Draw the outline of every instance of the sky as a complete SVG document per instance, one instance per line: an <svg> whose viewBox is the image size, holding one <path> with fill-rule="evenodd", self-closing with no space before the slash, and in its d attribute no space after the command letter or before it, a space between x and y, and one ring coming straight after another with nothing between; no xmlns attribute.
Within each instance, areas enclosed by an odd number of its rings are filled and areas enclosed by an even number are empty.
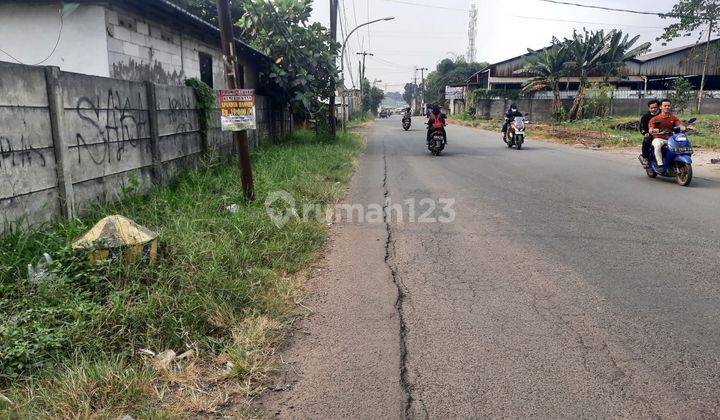
<svg viewBox="0 0 720 420"><path fill-rule="evenodd" d="M539 0L340 0L340 21L346 32L359 24L379 18L394 16L395 20L379 22L360 29L349 38L346 51L352 71L351 79L346 59L346 77L348 87L358 80L358 52L365 51L376 54L366 59L366 76L370 81L381 80L378 86L389 91L402 91L404 84L413 81L415 67L433 70L441 59L467 55L469 10L474 1L478 9L476 48L476 61L496 62L525 53L528 48L539 49L548 46L553 36L560 38L569 37L575 29L620 29L633 35L641 35L641 42L653 42L653 51L695 43L696 37L678 39L665 47L655 40L673 20L644 15L607 11L547 3ZM669 12L677 0L569 0L581 4L655 12ZM312 20L329 27L329 0L314 0Z"/></svg>

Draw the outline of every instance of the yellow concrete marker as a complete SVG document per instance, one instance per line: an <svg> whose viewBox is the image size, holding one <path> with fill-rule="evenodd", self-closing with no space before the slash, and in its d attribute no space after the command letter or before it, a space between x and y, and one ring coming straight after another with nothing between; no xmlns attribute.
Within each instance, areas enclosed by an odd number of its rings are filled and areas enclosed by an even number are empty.
<svg viewBox="0 0 720 420"><path fill-rule="evenodd" d="M94 262L120 256L126 263L133 263L142 260L148 261L151 265L155 263L157 256L157 234L125 217L118 215L112 215L104 218L72 245L74 250L90 250L89 260Z"/></svg>

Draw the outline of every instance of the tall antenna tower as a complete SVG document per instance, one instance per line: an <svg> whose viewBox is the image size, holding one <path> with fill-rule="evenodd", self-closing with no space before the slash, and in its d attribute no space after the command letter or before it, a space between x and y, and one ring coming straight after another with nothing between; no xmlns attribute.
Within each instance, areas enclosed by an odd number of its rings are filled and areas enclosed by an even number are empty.
<svg viewBox="0 0 720 420"><path fill-rule="evenodd" d="M476 49L475 45L477 32L477 17L478 11L475 2L473 2L470 9L469 14L469 27L468 32L469 40L467 56L467 61L470 63L475 62L476 53Z"/></svg>

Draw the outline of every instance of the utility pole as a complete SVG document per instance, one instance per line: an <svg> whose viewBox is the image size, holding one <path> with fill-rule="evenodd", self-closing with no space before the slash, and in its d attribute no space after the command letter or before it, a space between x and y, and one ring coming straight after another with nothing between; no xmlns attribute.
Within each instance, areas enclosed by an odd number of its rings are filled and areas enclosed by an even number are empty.
<svg viewBox="0 0 720 420"><path fill-rule="evenodd" d="M374 54L366 52L358 52L357 55L361 55L363 56L362 60L362 64L361 69L362 67L361 77L361 81L365 76L365 62L366 56L374 56Z"/></svg>
<svg viewBox="0 0 720 420"><path fill-rule="evenodd" d="M358 65L359 76L360 84L359 82L360 98L360 112L364 114L364 103L363 90L364 92L363 85L363 71L361 61L360 63L360 59Z"/></svg>
<svg viewBox="0 0 720 420"><path fill-rule="evenodd" d="M363 86L363 81L365 77L365 65L366 57L369 56L374 56L374 54L370 53L364 51L364 52L355 53L358 55L362 55L362 62L360 65L360 80L361 100L361 104L364 100L364 96L363 95L364 91ZM363 107L364 109L364 105L363 103Z"/></svg>
<svg viewBox="0 0 720 420"><path fill-rule="evenodd" d="M417 72L418 68L416 66L414 70L413 83L414 88L413 93L413 104L410 105L413 107L413 111L415 111L419 116L419 110L417 104L418 90L419 92L417 81Z"/></svg>
<svg viewBox="0 0 720 420"><path fill-rule="evenodd" d="M337 87L334 81L331 84L331 92L329 100L329 124L331 136L335 137L336 133L336 121L335 92ZM338 0L330 0L330 32L331 42L335 43L337 39L337 18ZM341 74L340 77L342 81L341 95L345 95L345 91L344 74ZM343 108L343 114L345 111Z"/></svg>
<svg viewBox="0 0 720 420"><path fill-rule="evenodd" d="M425 87L424 83L424 71L425 71L429 70L426 68L421 68L417 69L421 72L421 90L420 94L421 96L421 103L423 111L423 115L426 111L425 109L424 96L424 91Z"/></svg>
<svg viewBox="0 0 720 420"><path fill-rule="evenodd" d="M241 80L241 74L244 79L247 75L240 68L236 54L235 41L233 31L233 23L228 0L217 0L218 15L220 28L226 76L229 89L241 89L245 87L245 80ZM254 190L249 148L248 141L247 130L233 132L233 137L235 141L241 169L241 180L244 193L246 200L251 201L254 199Z"/></svg>

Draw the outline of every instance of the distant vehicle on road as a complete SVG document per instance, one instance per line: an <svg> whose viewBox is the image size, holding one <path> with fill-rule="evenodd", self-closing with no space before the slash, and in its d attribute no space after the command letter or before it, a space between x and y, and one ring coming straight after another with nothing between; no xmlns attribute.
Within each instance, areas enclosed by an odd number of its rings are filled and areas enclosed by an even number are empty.
<svg viewBox="0 0 720 420"><path fill-rule="evenodd" d="M383 110L380 111L379 116L381 118L387 118L388 116L388 111L383 109Z"/></svg>

